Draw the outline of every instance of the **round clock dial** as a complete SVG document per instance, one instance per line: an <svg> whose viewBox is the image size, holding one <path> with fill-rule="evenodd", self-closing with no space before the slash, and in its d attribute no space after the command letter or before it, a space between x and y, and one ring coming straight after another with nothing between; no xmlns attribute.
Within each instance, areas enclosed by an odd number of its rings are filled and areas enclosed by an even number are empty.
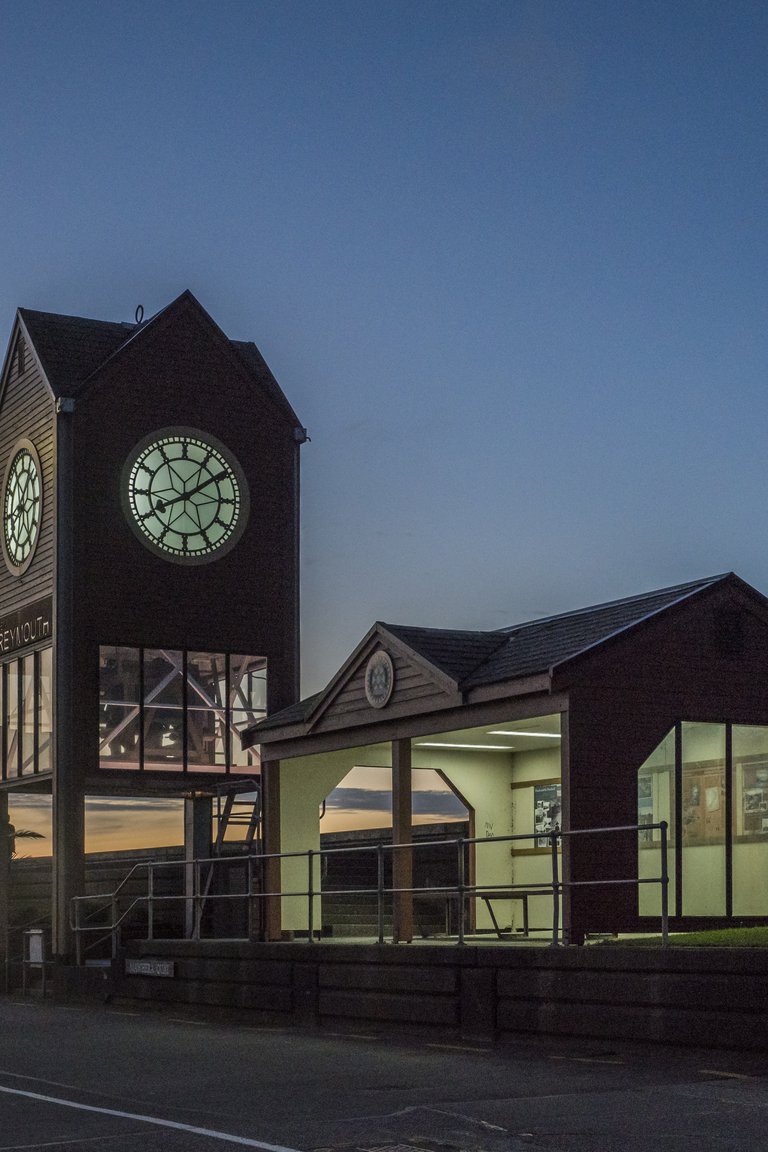
<svg viewBox="0 0 768 1152"><path fill-rule="evenodd" d="M242 534L248 516L248 488L243 471L234 456L221 444L208 434L185 428L169 428L160 430L141 441L129 456L123 472L123 503L130 525L139 538L150 550L167 559L181 564L199 564L217 558L235 545Z"/></svg>
<svg viewBox="0 0 768 1152"><path fill-rule="evenodd" d="M34 446L29 440L19 440L13 449L6 472L3 491L3 535L2 540L4 557L8 566L14 574L20 575L30 566L39 537L42 509L42 472L38 455Z"/></svg>

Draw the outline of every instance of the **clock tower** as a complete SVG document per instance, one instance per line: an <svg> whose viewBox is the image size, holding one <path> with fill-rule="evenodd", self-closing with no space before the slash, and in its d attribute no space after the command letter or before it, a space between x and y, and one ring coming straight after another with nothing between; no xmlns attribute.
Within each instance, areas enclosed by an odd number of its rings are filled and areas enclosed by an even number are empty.
<svg viewBox="0 0 768 1152"><path fill-rule="evenodd" d="M114 323L19 309L0 380L0 475L2 479L2 559L0 563L0 818L6 814L9 791L51 793L54 847L53 938L56 956L70 953L69 901L84 890L84 799L86 795L177 796L259 774L258 757L241 749L239 732L262 716L293 702L299 693L299 449L307 435L255 344L229 339L188 291L146 322Z"/></svg>

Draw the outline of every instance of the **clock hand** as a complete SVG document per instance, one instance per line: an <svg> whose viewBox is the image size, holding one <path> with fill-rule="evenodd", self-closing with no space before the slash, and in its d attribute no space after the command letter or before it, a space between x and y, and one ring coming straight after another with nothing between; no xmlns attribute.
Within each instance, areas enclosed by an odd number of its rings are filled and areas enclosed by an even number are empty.
<svg viewBox="0 0 768 1152"><path fill-rule="evenodd" d="M163 513L171 505L182 500L186 500L204 489L211 484L226 478L227 474L226 469L216 476L212 476L189 491L178 495L167 500L158 500L155 505L155 510Z"/></svg>

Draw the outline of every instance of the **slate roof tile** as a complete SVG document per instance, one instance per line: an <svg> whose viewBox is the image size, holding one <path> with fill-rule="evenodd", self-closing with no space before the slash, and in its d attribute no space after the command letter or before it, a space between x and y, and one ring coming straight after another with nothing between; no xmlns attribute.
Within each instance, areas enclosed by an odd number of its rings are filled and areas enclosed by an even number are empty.
<svg viewBox="0 0 768 1152"><path fill-rule="evenodd" d="M86 378L133 335L137 325L107 322L24 309L18 310L50 384L56 396L72 395Z"/></svg>
<svg viewBox="0 0 768 1152"><path fill-rule="evenodd" d="M462 683L462 688L469 688L542 672L584 651L653 614L716 583L725 577L717 576L583 609L552 617L532 621L500 630L508 642Z"/></svg>
<svg viewBox="0 0 768 1152"><path fill-rule="evenodd" d="M506 644L506 638L494 632L433 629L384 624L382 626L444 673L459 682L463 680L480 665L484 664L498 649Z"/></svg>
<svg viewBox="0 0 768 1152"><path fill-rule="evenodd" d="M299 723L307 720L314 706L323 694L317 693L285 708L258 722L247 730L249 731L256 730L261 731L272 728Z"/></svg>

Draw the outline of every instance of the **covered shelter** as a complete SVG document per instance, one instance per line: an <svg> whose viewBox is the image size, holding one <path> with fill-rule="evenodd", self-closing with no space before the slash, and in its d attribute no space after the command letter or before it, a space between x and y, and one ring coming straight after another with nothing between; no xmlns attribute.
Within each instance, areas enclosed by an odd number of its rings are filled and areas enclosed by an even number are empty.
<svg viewBox="0 0 768 1152"><path fill-rule="evenodd" d="M638 882L660 874L661 820L669 824L670 926L677 929L768 921L768 600L732 572L490 632L395 626L377 622L322 692L248 727L243 746L261 748L265 849L270 855L320 849L318 806L353 766L388 765L392 774L393 844L412 842L411 776L413 768L435 768L462 798L473 817L476 845L467 866L476 888L512 885L530 890L525 912L534 925L551 918L551 894L544 891L551 873L552 830L563 831L560 866L563 935L578 944L589 934L655 931L659 926L660 887ZM394 940L406 942L413 938L413 852L408 849L393 852ZM271 899L266 935L274 940L307 927L306 900L285 896ZM306 864L298 858L271 859L269 892L298 892L306 886ZM492 902L475 900L470 913L472 931L492 931L495 921ZM503 915L516 927L523 910L511 897Z"/></svg>

